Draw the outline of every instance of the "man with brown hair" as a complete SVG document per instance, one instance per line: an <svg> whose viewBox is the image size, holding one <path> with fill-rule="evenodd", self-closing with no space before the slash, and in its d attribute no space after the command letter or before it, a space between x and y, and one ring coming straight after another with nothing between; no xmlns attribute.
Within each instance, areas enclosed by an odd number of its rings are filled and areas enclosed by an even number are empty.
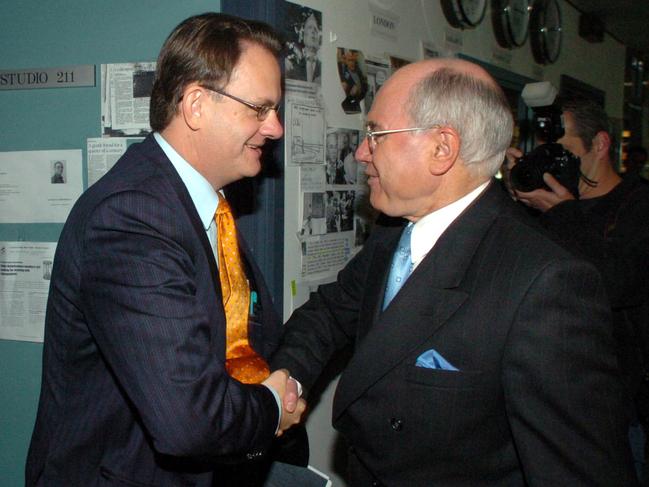
<svg viewBox="0 0 649 487"><path fill-rule="evenodd" d="M614 169L614 144L608 116L601 106L587 98L574 96L561 100L565 133L557 142L580 159L580 170L584 177L580 178L578 199L550 174L545 174L544 179L548 187L529 192L516 191L515 195L519 201L540 211L539 220L545 227L554 233L567 248L591 261L598 269L602 276L612 311L617 353L625 384L633 401L632 415L638 418L646 428L649 424L649 388L647 382L649 367L649 207L649 183L634 173L622 178ZM641 470L645 462L642 441L634 441L634 437L644 435L637 421L632 421L631 435L637 469ZM510 164L521 153L515 149L509 149ZM620 409L619 414L624 417L628 414L627 409Z"/></svg>
<svg viewBox="0 0 649 487"><path fill-rule="evenodd" d="M149 118L154 133L128 151L105 176L82 195L69 216L57 246L46 318L41 399L26 468L26 485L50 486L131 485L164 486L260 485L264 476L259 473L275 438L298 421L304 406L285 370L270 375L266 361L276 346L281 325L274 311L269 292L247 246L238 236L221 189L229 183L258 174L264 142L282 137L283 130L276 112L281 97L280 70L276 57L281 45L267 25L209 12L184 20L168 37L159 56Z"/></svg>

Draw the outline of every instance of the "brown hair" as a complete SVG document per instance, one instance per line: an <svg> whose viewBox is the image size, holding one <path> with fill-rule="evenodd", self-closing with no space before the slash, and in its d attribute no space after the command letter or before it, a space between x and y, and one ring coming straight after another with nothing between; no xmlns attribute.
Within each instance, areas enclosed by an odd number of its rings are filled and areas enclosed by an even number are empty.
<svg viewBox="0 0 649 487"><path fill-rule="evenodd" d="M559 102L563 112L568 112L572 114L576 133L578 137L582 142L587 152L591 150L593 145L593 141L599 132L607 132L611 141L609 148L609 157L613 162L615 158L615 134L612 133L609 119L603 107L591 99L577 95L568 95L560 98Z"/></svg>
<svg viewBox="0 0 649 487"><path fill-rule="evenodd" d="M205 13L186 19L175 28L166 40L158 57L155 80L150 101L150 125L153 130L160 131L168 126L176 112L177 106L187 85L193 82L199 82L219 89L226 85L244 49L244 42L255 43L267 49L276 57L280 52L281 44L276 34L267 24L218 13Z"/></svg>

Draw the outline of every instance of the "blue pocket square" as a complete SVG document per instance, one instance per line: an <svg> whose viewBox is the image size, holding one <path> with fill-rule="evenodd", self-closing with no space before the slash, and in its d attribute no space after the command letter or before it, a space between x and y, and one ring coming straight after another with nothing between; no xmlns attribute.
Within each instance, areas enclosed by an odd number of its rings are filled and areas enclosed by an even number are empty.
<svg viewBox="0 0 649 487"><path fill-rule="evenodd" d="M441 355L434 349L430 349L419 356L416 361L416 366L425 368L434 369L446 370L453 371L458 371L458 369L451 364Z"/></svg>

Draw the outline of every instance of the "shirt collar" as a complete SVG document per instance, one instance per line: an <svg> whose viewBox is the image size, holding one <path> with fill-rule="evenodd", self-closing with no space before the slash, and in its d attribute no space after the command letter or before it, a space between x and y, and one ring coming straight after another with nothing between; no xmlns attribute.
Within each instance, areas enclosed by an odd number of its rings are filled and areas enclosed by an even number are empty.
<svg viewBox="0 0 649 487"><path fill-rule="evenodd" d="M463 197L448 205L425 216L416 222L413 228L411 239L411 255L412 261L415 267L419 264L433 247L437 241L444 232L451 224L484 190L488 185L490 181L487 181Z"/></svg>
<svg viewBox="0 0 649 487"><path fill-rule="evenodd" d="M154 132L153 136L174 167L186 187L195 206L205 230L209 228L214 217L215 212L218 205L218 196L216 191L209 182L170 145L158 132Z"/></svg>

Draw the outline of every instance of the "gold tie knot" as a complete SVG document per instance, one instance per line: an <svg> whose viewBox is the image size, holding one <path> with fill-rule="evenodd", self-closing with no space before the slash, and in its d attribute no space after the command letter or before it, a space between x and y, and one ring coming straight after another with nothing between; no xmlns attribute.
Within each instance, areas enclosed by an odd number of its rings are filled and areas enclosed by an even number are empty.
<svg viewBox="0 0 649 487"><path fill-rule="evenodd" d="M216 211L215 216L223 215L228 213L232 214L232 210L229 204L225 198L224 198L220 192L219 191L218 196L219 202Z"/></svg>

